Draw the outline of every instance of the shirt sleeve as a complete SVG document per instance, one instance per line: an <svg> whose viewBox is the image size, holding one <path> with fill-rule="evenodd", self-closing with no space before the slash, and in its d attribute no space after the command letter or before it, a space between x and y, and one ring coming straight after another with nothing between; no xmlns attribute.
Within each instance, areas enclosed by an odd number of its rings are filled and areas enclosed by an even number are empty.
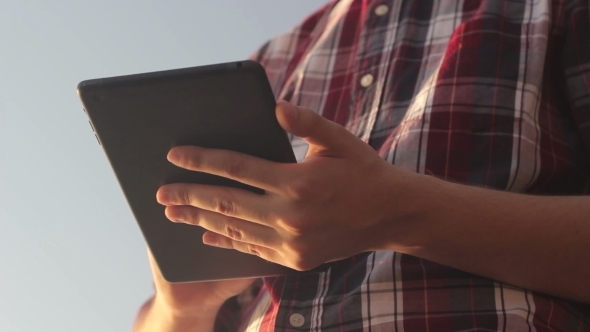
<svg viewBox="0 0 590 332"><path fill-rule="evenodd" d="M301 57L304 56L315 38L323 31L332 10L339 0L332 0L308 16L300 23L285 32L275 36L263 45L255 52L250 57L250 59L258 62L264 67L275 96L277 97L287 84L288 79L293 73L301 62Z"/></svg>
<svg viewBox="0 0 590 332"><path fill-rule="evenodd" d="M589 8L590 4L590 0L576 0L570 2L565 22L566 28L562 61L564 72L566 87L566 92L568 96L574 120L582 138L584 141L589 161L590 159L590 12Z"/></svg>
<svg viewBox="0 0 590 332"><path fill-rule="evenodd" d="M240 294L227 300L220 309L216 318L214 332L233 332L238 331L242 323L244 317L250 307L256 304L257 296L262 288L263 284L262 279L260 278L255 281L245 290Z"/></svg>
<svg viewBox="0 0 590 332"><path fill-rule="evenodd" d="M241 321L241 308L237 301L237 297L232 297L226 301L220 309L216 317L214 328L214 332L232 332L237 331L240 325Z"/></svg>

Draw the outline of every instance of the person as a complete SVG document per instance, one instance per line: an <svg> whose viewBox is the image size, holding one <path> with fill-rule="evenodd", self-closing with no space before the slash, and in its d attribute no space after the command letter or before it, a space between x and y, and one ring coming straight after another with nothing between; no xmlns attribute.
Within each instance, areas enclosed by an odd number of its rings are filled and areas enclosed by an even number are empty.
<svg viewBox="0 0 590 332"><path fill-rule="evenodd" d="M590 331L590 197L590 13L588 0L342 0L329 2L293 29L270 40L252 58L264 65L278 101L276 115L281 126L290 134L299 164L278 164L235 153L188 146L172 148L167 158L178 167L219 175L264 189L267 194L257 195L235 189L182 184L163 185L156 195L170 220L208 229L202 240L207 244L252 254L302 272L266 279L249 308L241 310L234 298L252 285L253 279L176 285L166 283L153 263L156 293L139 311L135 331L210 331L215 330L293 331Z"/></svg>

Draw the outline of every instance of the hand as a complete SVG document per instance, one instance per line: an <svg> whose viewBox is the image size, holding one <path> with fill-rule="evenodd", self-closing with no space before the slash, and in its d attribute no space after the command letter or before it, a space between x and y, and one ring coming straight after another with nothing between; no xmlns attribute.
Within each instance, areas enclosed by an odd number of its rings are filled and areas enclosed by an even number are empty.
<svg viewBox="0 0 590 332"><path fill-rule="evenodd" d="M378 225L388 220L391 203L391 191L408 173L399 170L384 160L368 145L342 127L321 117L312 111L283 102L277 104L276 115L281 126L287 131L306 140L310 146L305 160L297 164L276 163L234 152L189 146L175 147L168 154L169 161L180 167L221 176L263 189L266 194L260 195L240 189L193 184L172 184L161 187L157 194L158 201L166 206L166 215L171 221L197 225L208 230L203 237L204 243L260 256L264 259L299 270L308 270L326 262L345 258L364 251L377 250L380 242Z"/></svg>
<svg viewBox="0 0 590 332"><path fill-rule="evenodd" d="M148 255L153 275L154 283L156 290L156 300L165 308L162 308L168 312L173 316L178 317L188 317L202 313L204 308L211 308L218 309L226 300L243 292L246 288L252 284L255 279L241 279L210 282L186 283L180 283L176 284L168 283L163 277L150 251L148 251Z"/></svg>

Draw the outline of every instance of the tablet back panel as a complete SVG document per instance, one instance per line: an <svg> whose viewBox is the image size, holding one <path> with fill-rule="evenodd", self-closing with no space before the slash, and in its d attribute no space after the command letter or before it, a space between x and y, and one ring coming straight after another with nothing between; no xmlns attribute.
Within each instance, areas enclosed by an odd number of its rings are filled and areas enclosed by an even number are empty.
<svg viewBox="0 0 590 332"><path fill-rule="evenodd" d="M170 222L164 215L164 207L156 202L155 195L161 185L169 183L200 183L238 187L262 193L262 191L227 179L181 169L168 162L166 156L171 147L181 145L196 145L204 147L228 149L279 162L296 162L288 137L277 121L275 115L275 100L263 68L256 61L233 63L86 81L79 83L78 92L93 126L143 234L166 280L173 282L187 282L283 274L293 271L237 251L214 248L202 244L203 228Z"/></svg>

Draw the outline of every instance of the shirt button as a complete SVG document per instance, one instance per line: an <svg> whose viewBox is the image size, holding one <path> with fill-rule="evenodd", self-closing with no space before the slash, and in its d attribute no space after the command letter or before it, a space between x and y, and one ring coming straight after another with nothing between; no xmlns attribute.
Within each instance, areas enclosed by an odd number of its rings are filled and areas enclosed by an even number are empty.
<svg viewBox="0 0 590 332"><path fill-rule="evenodd" d="M290 318L289 323L290 321L291 326L296 327L300 327L304 325L305 321L305 319L303 315L296 313L290 316Z"/></svg>
<svg viewBox="0 0 590 332"><path fill-rule="evenodd" d="M360 83L362 87L368 87L373 83L374 79L373 75L369 74L365 74L361 79Z"/></svg>
<svg viewBox="0 0 590 332"><path fill-rule="evenodd" d="M387 5L383 4L378 6L377 6L374 11L375 15L379 16L383 16L387 14L389 12L389 8Z"/></svg>

